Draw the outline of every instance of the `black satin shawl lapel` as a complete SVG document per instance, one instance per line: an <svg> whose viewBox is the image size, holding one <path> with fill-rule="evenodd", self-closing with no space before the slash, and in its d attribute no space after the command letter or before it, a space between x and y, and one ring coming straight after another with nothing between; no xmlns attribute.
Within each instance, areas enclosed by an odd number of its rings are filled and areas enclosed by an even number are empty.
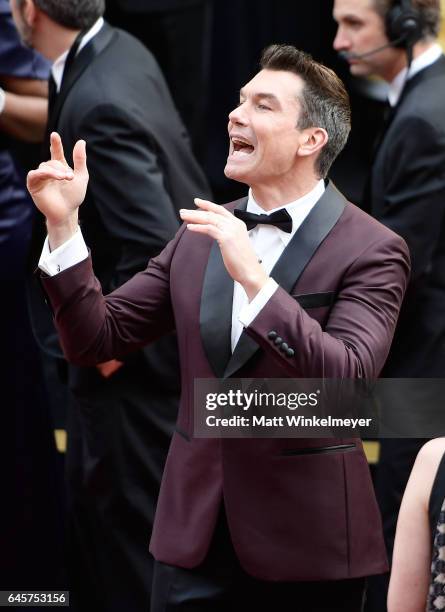
<svg viewBox="0 0 445 612"><path fill-rule="evenodd" d="M271 276L288 294L297 282L307 265L320 245L335 225L343 212L347 201L330 181L322 196L298 229L278 260L271 272Z"/></svg>
<svg viewBox="0 0 445 612"><path fill-rule="evenodd" d="M218 244L215 240L210 251L203 284L200 313L200 323L201 337L208 360L216 376L221 379L231 355L231 335L234 282L226 270ZM247 205L247 198L243 198L237 206L240 210L245 210Z"/></svg>

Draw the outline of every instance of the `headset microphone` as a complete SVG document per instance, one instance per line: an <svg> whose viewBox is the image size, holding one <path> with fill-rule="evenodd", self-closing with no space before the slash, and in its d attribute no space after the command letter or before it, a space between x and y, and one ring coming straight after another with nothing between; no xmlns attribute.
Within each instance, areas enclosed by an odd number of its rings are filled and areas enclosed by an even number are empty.
<svg viewBox="0 0 445 612"><path fill-rule="evenodd" d="M391 47L395 47L399 43L401 42L402 38L401 36L400 38L390 42L384 45L370 50L364 53L359 54L352 52L344 51L340 51L338 54L340 58L347 61L351 59L354 60L360 60L373 55L381 51Z"/></svg>

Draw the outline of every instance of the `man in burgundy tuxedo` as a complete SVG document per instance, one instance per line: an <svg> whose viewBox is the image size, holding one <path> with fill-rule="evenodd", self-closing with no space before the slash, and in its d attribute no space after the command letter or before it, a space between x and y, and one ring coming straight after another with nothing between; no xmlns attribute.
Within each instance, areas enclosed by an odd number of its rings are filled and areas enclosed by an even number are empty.
<svg viewBox="0 0 445 612"><path fill-rule="evenodd" d="M250 185L249 197L223 207L197 199L198 210L181 210L184 224L170 245L139 274L104 299L78 225L76 212L83 199L88 179L84 141L77 142L73 153L74 171L66 164L59 136L52 134L52 159L28 175L28 186L37 206L47 217L48 237L41 259L41 269L57 268L58 274L43 277L66 356L75 363L90 364L119 357L176 329L181 359L182 395L178 422L163 477L151 545L156 564L151 610L270 610L312 612L357 612L362 609L365 576L386 571L387 565L380 520L361 443L358 439L202 439L193 437L193 379L222 377L271 378L295 377L374 378L379 374L387 356L409 272L409 255L402 239L350 203L325 178L332 161L345 144L350 126L349 102L343 86L335 74L293 47L273 45L263 53L260 72L240 91L240 104L229 116L230 146L225 175Z"/></svg>

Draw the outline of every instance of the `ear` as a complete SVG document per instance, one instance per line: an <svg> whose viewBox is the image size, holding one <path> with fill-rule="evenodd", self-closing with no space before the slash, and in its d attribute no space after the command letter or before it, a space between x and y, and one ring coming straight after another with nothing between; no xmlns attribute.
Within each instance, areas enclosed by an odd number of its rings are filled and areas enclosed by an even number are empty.
<svg viewBox="0 0 445 612"><path fill-rule="evenodd" d="M297 155L302 157L309 156L319 152L324 147L328 141L328 135L325 129L318 127L313 127L302 130L300 144L297 153Z"/></svg>
<svg viewBox="0 0 445 612"><path fill-rule="evenodd" d="M37 13L37 9L33 1L34 0L24 0L22 7L22 14L28 26L32 26L36 19Z"/></svg>

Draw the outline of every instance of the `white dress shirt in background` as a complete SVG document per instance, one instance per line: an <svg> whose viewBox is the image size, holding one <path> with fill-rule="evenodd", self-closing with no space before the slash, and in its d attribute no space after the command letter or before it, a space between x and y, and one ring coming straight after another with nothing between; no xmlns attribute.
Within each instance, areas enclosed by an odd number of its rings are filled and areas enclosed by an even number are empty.
<svg viewBox="0 0 445 612"><path fill-rule="evenodd" d="M416 74L425 68L429 66L439 59L443 52L441 46L436 43L429 48L424 52L414 59L409 69L408 80L412 78ZM407 68L403 68L389 85L388 96L388 101L392 107L396 106L402 93L405 83Z"/></svg>

